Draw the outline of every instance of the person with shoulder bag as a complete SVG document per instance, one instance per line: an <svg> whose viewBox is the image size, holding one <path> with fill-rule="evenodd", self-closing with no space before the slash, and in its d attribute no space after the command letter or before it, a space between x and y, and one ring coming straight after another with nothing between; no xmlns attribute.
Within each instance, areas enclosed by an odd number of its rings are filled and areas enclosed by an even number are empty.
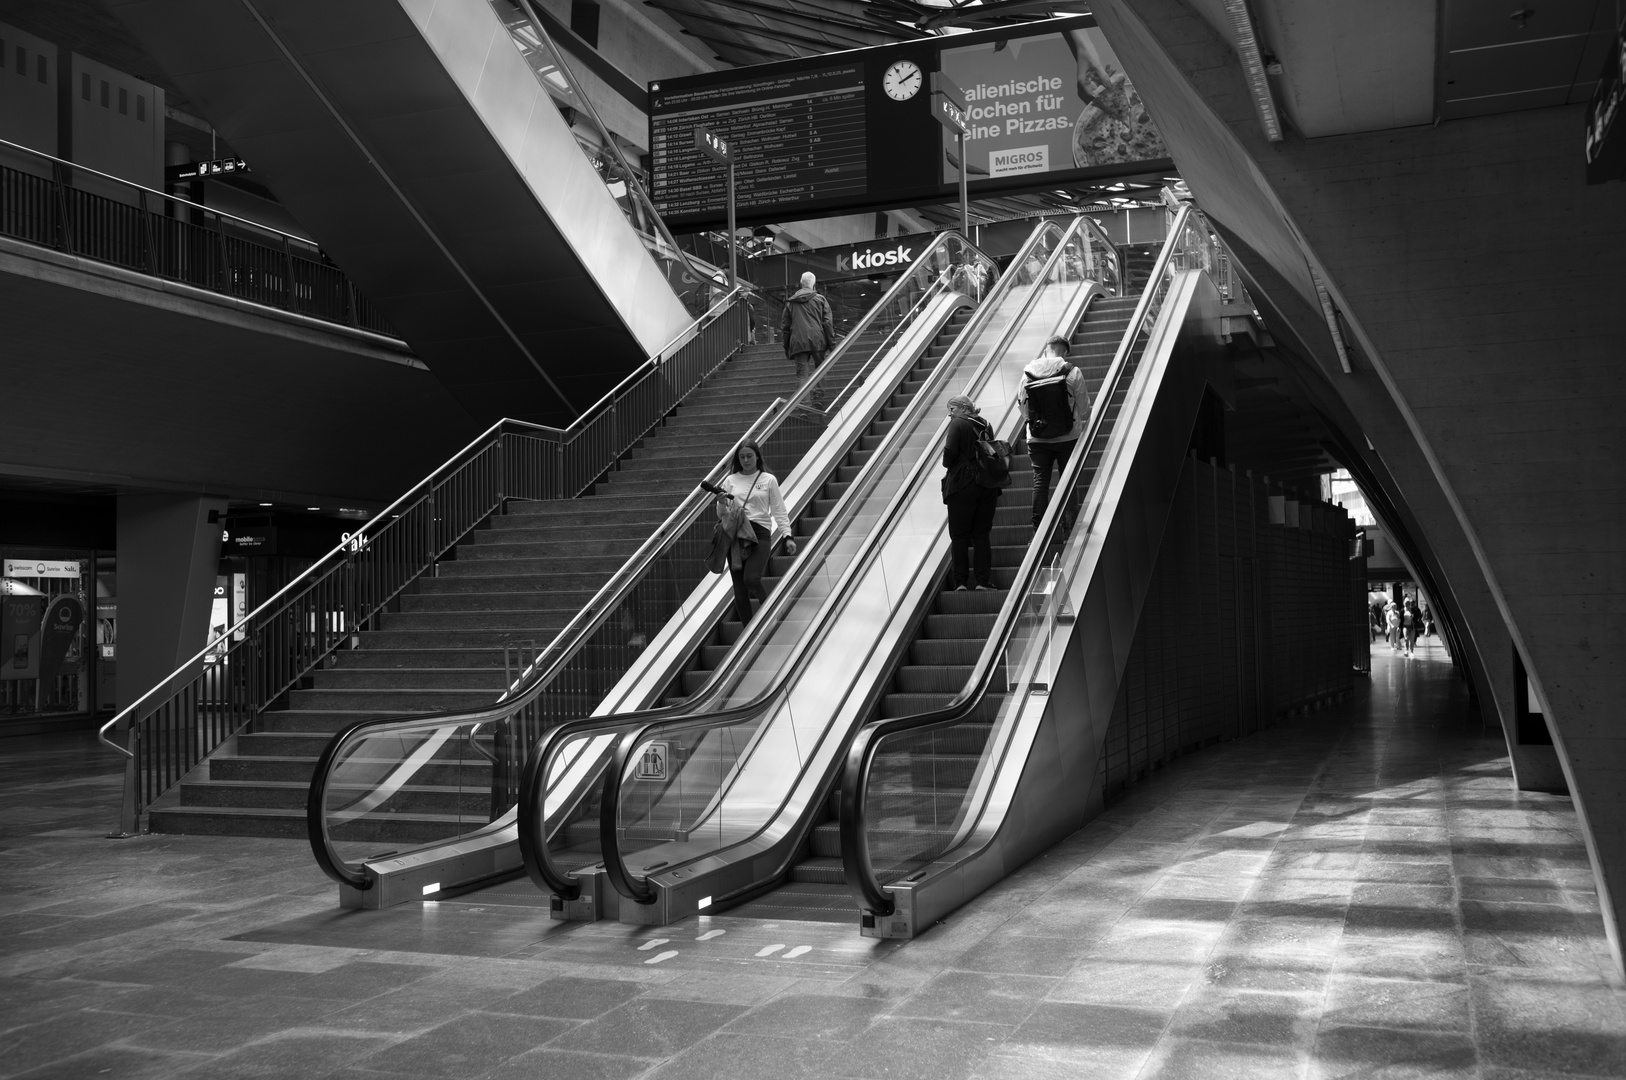
<svg viewBox="0 0 1626 1080"><path fill-rule="evenodd" d="M978 591L992 589L991 534L1001 488L984 483L985 468L979 463L980 444L995 444L993 429L979 414L973 401L965 395L957 395L948 402L950 418L942 460L946 470L942 483L943 498L947 508L953 584L956 592L974 588Z"/></svg>
<svg viewBox="0 0 1626 1080"><path fill-rule="evenodd" d="M729 537L727 564L733 583L735 617L743 624L748 623L753 613L752 598L766 599L762 578L772 551L782 544L786 554L794 555L796 550L786 506L776 478L764 466L760 449L755 442L746 441L736 449L729 472L720 485L722 491L716 503L721 535Z"/></svg>
<svg viewBox="0 0 1626 1080"><path fill-rule="evenodd" d="M1025 421L1027 446L1033 473L1032 526L1036 531L1047 509L1050 497L1052 469L1060 477L1084 431L1090 412L1089 394L1082 371L1066 360L1070 347L1067 339L1057 336L1047 342L1044 353L1024 368L1022 384L1018 390L1017 401ZM1077 511L1070 501L1063 514L1061 526L1063 536L1071 532Z"/></svg>

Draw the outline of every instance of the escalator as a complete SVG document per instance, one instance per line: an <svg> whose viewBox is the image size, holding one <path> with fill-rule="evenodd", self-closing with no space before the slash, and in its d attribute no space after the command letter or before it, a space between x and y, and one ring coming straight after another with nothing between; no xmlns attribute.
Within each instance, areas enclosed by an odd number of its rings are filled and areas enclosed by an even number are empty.
<svg viewBox="0 0 1626 1080"><path fill-rule="evenodd" d="M490 708L363 721L340 732L322 753L309 789L306 826L319 865L341 885L342 904L375 908L519 872L512 810L527 753L548 731L591 714L654 700L735 631L717 627L729 594L728 582L706 576L702 564L711 536L710 496L698 486ZM940 236L840 344L813 381L747 426L721 402L716 416L691 410L685 422L707 428L722 424L759 443L780 474L788 504L809 511L799 523L804 532L817 532L819 502L868 441L882 436L890 422L883 414L913 394L921 369L941 356L995 278L991 261L954 235ZM406 851L380 851L381 825L409 811L416 789L429 778L454 796L452 817L440 823L451 839ZM673 475L650 481L670 485L690 479ZM720 479L727 456L705 478Z"/></svg>
<svg viewBox="0 0 1626 1080"><path fill-rule="evenodd" d="M805 490L793 484L785 493L794 519L810 511L822 524L790 565L799 571L777 586L745 635L730 642L734 627L725 624L687 665L683 680L668 686L648 664L649 677L633 672L589 719L563 724L546 733L529 759L519 797L521 849L533 881L555 894L558 913L568 918L599 918L633 910L619 903L605 866L597 862L602 849L598 829L602 781L618 736L661 718L707 716L758 696L810 623L808 608L816 608L857 552L884 505L888 490L874 491L876 477L887 484L900 450L919 440L922 415L936 419L945 391L967 370L976 370L994 345L1015 333L1021 314L1042 289L1034 277L1012 274L990 287L991 265L965 266L953 271L966 277L965 289L990 291L961 333L941 340L923 356L867 431L849 444L846 457L828 480ZM1032 232L1021 254L1041 264L1057 254L1063 228L1043 222ZM710 604L692 604L685 634L698 627L705 632L722 618L727 588L721 585ZM682 702L650 709L680 696ZM776 457L765 447L770 465Z"/></svg>
<svg viewBox="0 0 1626 1080"><path fill-rule="evenodd" d="M778 657L794 670L764 708L740 708L700 719L656 721L622 737L605 784L601 820L606 872L622 897L621 921L659 923L700 912L843 921L856 918L871 936L911 936L1082 824L1100 804L1094 768L1175 483L1218 353L1217 243L1198 213L1180 215L1142 297L1094 306L1080 323L1078 296L1061 306L1063 324L1097 342L1117 340L1108 369L1096 364L1097 400L1087 429L1031 545L1004 553L1008 577L995 614L976 610L977 594L943 593L943 512L926 510L926 471L917 468L884 514L866 553L833 591L834 602L804 653ZM1013 383L1020 333L967 388L1001 435L1014 432ZM1080 515L1070 534L1059 528L1064 506ZM901 535L918 550L912 565L892 539ZM931 579L928 591L899 587L909 577ZM1053 257L1045 271L1049 281L1066 277ZM856 642L866 622L886 629ZM1002 526L1019 519L1014 498Z"/></svg>
<svg viewBox="0 0 1626 1080"><path fill-rule="evenodd" d="M949 706L966 685L984 645L995 630L999 614L1027 552L1031 536L1032 470L1024 447L1012 454L1012 484L1000 498L992 533L993 590L955 592L946 574L873 712L871 722L912 716ZM839 782L822 802L785 882L729 910L740 917L852 922L855 904L844 879L840 833L840 789ZM1083 373L1091 402L1096 398L1137 301L1136 298L1094 298L1070 340L1070 359ZM959 741L928 761L913 762L911 767L968 775L999 702L997 685L978 709L976 719L965 722Z"/></svg>
<svg viewBox="0 0 1626 1080"><path fill-rule="evenodd" d="M1024 365L1056 331L1070 332L1113 271L1115 252L1091 223L1079 218L1067 225L1048 221L1012 263L1013 268L834 508L810 550L775 593L708 687L704 700L660 716L630 717L605 778L600 820L607 878L621 897L621 920L659 923L735 902L784 873L805 841L810 809L823 802L850 732L870 717L886 673L908 642L928 601L940 589L947 544L937 480L948 398L966 392L984 408L1001 437L1013 437L1019 418L1011 407Z"/></svg>
<svg viewBox="0 0 1626 1080"><path fill-rule="evenodd" d="M1219 353L1218 296L1231 289L1215 239L1200 214L1188 209L1177 219L1144 291L1126 321L1088 426L974 662L951 679L958 687L949 701L919 703L908 715L875 718L853 737L841 778L836 845L842 854L842 875L865 936L911 938L1086 822L1103 804L1097 777L1105 732L1183 459ZM1066 510L1078 515L1070 533L1060 527Z"/></svg>

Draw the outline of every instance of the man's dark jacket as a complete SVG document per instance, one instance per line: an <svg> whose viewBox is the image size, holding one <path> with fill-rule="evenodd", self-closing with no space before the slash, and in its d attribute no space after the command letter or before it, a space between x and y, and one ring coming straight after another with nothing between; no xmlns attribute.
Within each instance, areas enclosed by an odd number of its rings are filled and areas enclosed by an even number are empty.
<svg viewBox="0 0 1626 1080"><path fill-rule="evenodd" d="M836 337L831 309L827 299L813 289L802 288L786 301L781 326L781 333L787 357L801 353L814 353L822 356L834 345Z"/></svg>

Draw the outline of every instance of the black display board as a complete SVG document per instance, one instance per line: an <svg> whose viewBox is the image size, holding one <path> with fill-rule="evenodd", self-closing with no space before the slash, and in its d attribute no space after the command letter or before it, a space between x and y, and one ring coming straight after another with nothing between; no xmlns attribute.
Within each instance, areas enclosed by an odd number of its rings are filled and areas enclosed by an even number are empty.
<svg viewBox="0 0 1626 1080"><path fill-rule="evenodd" d="M652 82L649 88L652 195L658 210L674 232L714 228L724 224L724 169L695 150L692 130L702 125L732 139L738 150L738 221L749 224L947 200L955 196L959 167L952 140L931 115L930 75L943 70L968 96L970 187L973 196L1014 193L1079 181L1173 170L1167 152L1091 15L1034 22L1015 29L956 35Z"/></svg>

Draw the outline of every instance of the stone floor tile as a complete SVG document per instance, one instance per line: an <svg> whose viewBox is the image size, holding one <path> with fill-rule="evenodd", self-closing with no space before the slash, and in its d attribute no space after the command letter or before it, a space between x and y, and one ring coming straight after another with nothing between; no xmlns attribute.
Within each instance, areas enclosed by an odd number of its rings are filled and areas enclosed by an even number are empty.
<svg viewBox="0 0 1626 1080"><path fill-rule="evenodd" d="M531 988L492 1002L487 1007L491 1012L581 1020L593 1019L639 995L644 989L638 984L617 980L566 977L553 979Z"/></svg>
<svg viewBox="0 0 1626 1080"><path fill-rule="evenodd" d="M1626 1076L1626 1006L1620 993L1599 985L1595 980L1572 981L1557 979L1544 972L1498 971L1474 974L1470 980L1471 1000L1476 1036L1486 1065L1604 1076Z"/></svg>
<svg viewBox="0 0 1626 1080"><path fill-rule="evenodd" d="M1020 1024L1061 980L1053 977L994 974L948 970L890 1009L893 1016L935 1017L941 1019L1003 1024Z"/></svg>
<svg viewBox="0 0 1626 1080"><path fill-rule="evenodd" d="M722 1030L736 1034L768 1035L793 1033L796 1038L846 1040L867 1029L880 1015L894 1007L900 999L890 997L882 999L808 993L791 991L784 994L731 1020Z"/></svg>
<svg viewBox="0 0 1626 1080"><path fill-rule="evenodd" d="M709 1003L662 999L639 998L629 1002L569 1032L555 1044L560 1049L656 1058L663 1058L689 1046L724 1026L745 1011L739 1007Z"/></svg>
<svg viewBox="0 0 1626 1080"><path fill-rule="evenodd" d="M563 1051L545 1047L524 1053L503 1063L487 1074L483 1080L539 1080L557 1078L572 1080L630 1080L646 1073L655 1063L651 1060L620 1056ZM337 1077L323 1080L343 1080Z"/></svg>
<svg viewBox="0 0 1626 1080"><path fill-rule="evenodd" d="M1083 954L1086 947L1094 938L1078 936L1029 936L1007 932L988 936L976 945L955 957L952 962L957 969L995 973L1061 976L1066 974Z"/></svg>
<svg viewBox="0 0 1626 1080"><path fill-rule="evenodd" d="M967 1080L1012 1032L1012 1026L915 1018L884 1017L841 1047L823 1063L826 1076L899 1080Z"/></svg>
<svg viewBox="0 0 1626 1080"><path fill-rule="evenodd" d="M1324 1026L1316 1039L1308 1080L1338 1080L1369 1077L1384 1080L1477 1080L1479 1073L1474 1041L1465 1034L1396 1030L1389 1028Z"/></svg>
<svg viewBox="0 0 1626 1080"><path fill-rule="evenodd" d="M1420 979L1380 979L1336 973L1330 981L1322 1022L1333 1025L1427 1030L1447 1032L1468 1032L1471 1026L1468 988L1462 984Z"/></svg>
<svg viewBox="0 0 1626 1080"><path fill-rule="evenodd" d="M1189 993L1171 1018L1169 1030L1174 1037L1222 1042L1307 1047L1314 1035L1318 1002L1314 997L1251 991L1237 991L1220 987L1206 986Z"/></svg>
<svg viewBox="0 0 1626 1080"><path fill-rule="evenodd" d="M170 1077L186 1075L211 1062L211 1058L194 1055L170 1053L122 1045L107 1045L63 1059L19 1075L27 1080L85 1080L104 1077L113 1080L165 1080Z"/></svg>
<svg viewBox="0 0 1626 1080"><path fill-rule="evenodd" d="M649 1073L649 1080L754 1080L771 1077L775 1080L819 1080L824 1076L823 1063L839 1048L835 1042L804 1041L759 1034L720 1032L672 1057Z"/></svg>
<svg viewBox="0 0 1626 1080"><path fill-rule="evenodd" d="M394 1042L389 1047L353 1061L360 1068L415 1076L464 1077L480 1075L513 1057L552 1042L575 1026L574 1022L530 1016L517 1023L514 1016L480 1013L465 1013L422 1033Z"/></svg>
<svg viewBox="0 0 1626 1080"><path fill-rule="evenodd" d="M1302 1080L1308 1062L1305 1052L1285 1047L1254 1044L1234 1044L1176 1038L1162 1039L1139 1075L1145 1078L1159 1080Z"/></svg>
<svg viewBox="0 0 1626 1080"><path fill-rule="evenodd" d="M1191 988L1203 979L1203 969L1200 965L1141 961L1132 958L1123 960L1088 959L1081 962L1050 991L1051 1001L1121 1005L1172 1011Z"/></svg>

